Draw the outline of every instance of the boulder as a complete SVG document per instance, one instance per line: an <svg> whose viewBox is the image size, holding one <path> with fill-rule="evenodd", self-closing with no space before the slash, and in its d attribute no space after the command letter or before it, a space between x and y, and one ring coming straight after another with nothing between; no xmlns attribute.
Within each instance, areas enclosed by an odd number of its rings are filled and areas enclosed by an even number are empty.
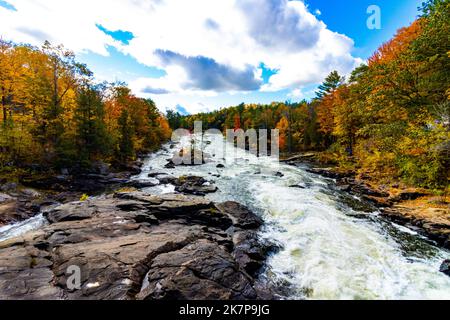
<svg viewBox="0 0 450 320"><path fill-rule="evenodd" d="M441 272L449 276L450 276L450 260L445 260L440 267L440 272Z"/></svg>
<svg viewBox="0 0 450 320"><path fill-rule="evenodd" d="M209 193L213 193L217 191L217 187L213 185L205 179L201 177L193 176L189 176L185 177L181 177L171 182L176 185L175 190L180 193L197 195L199 196L203 196Z"/></svg>
<svg viewBox="0 0 450 320"><path fill-rule="evenodd" d="M210 155L206 153L201 150L196 149L192 149L190 155L190 159L185 159L188 154L188 150L182 149L177 152L174 155L171 159L168 159L168 162L165 167L168 168L174 168L177 166L195 166L205 164L209 162L211 157Z"/></svg>
<svg viewBox="0 0 450 320"><path fill-rule="evenodd" d="M150 173L149 176L158 180L160 184L174 184L177 182L177 178L169 174L163 173Z"/></svg>
<svg viewBox="0 0 450 320"><path fill-rule="evenodd" d="M233 225L241 229L254 229L258 228L263 225L263 220L258 216L252 212L247 208L236 202L228 201L220 204L216 204L216 208L223 214L228 215L233 222Z"/></svg>

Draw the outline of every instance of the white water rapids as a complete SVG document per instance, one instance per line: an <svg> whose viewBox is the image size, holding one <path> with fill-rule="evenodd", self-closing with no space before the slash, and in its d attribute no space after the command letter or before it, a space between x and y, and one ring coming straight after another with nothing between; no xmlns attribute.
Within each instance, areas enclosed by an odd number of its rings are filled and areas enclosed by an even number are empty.
<svg viewBox="0 0 450 320"><path fill-rule="evenodd" d="M149 172L165 172L175 176L192 175L201 176L213 182L220 190L207 196L214 201L236 200L262 215L267 225L260 236L281 244L283 249L271 257L265 276L270 281L289 284L293 289L285 298L298 299L450 299L450 278L439 271L440 264L450 257L450 253L434 246L408 228L385 221L377 217L377 212L364 213L352 209L342 201L339 192L328 187L331 181L307 172L304 168L280 164L269 158L257 158L242 150L236 150L237 158L245 159L232 164L223 157L222 151L225 142L221 136L208 136L209 144L204 144L204 151L212 156L212 162L199 166L179 166L174 169L165 169L164 165L178 147L156 153L146 162L143 172L137 179L146 179ZM148 190L157 193L172 192L174 188L157 186ZM220 163L224 164L226 168L215 168ZM292 188L298 183L305 188ZM284 177L275 176L280 171Z"/></svg>
<svg viewBox="0 0 450 320"><path fill-rule="evenodd" d="M305 167L298 167L281 164L269 158L258 158L238 149L237 156L243 160L233 164L221 155L225 142L221 136L208 136L209 144L204 144L204 151L212 156L212 162L199 166L179 166L174 169L165 169L165 165L179 145L172 150L166 148L150 156L146 161L142 172L136 179L146 180L150 172L168 173L174 176L192 175L201 176L214 183L219 189L216 193L208 195L211 200L220 202L231 200L240 202L262 216L266 223L260 236L280 244L282 249L270 257L267 269L261 277L273 285L288 288L281 297L287 299L450 299L450 278L439 271L440 264L450 257L450 252L438 248L411 229L382 219L376 210L362 212L350 203L359 201L333 189L331 180L306 172ZM170 184L145 189L153 193L169 193L175 190ZM1 231L13 231L9 229L0 231L0 241L5 236ZM219 163L225 164L225 168L216 168ZM25 232L31 229L20 225ZM295 188L291 185L299 185L304 188Z"/></svg>

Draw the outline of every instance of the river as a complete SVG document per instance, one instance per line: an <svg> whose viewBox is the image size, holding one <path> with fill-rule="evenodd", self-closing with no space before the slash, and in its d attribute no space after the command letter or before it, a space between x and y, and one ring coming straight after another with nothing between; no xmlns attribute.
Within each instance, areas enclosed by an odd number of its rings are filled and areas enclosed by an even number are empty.
<svg viewBox="0 0 450 320"><path fill-rule="evenodd" d="M202 176L215 184L219 190L207 197L214 201L238 201L262 216L266 222L260 236L279 244L283 248L270 257L267 268L261 277L275 287L290 288L280 293L282 299L450 299L450 278L439 271L440 264L450 257L450 252L438 247L411 228L395 224L380 217L379 212L358 199L345 194L333 188L333 181L307 172L307 165L292 166L279 163L271 158L258 158L241 150L225 156L220 153L226 143L221 136L207 136L208 143L203 145L205 152L212 156L212 162L199 166L180 166L170 170L164 167L174 151L167 146L150 156L145 162L142 173L134 179L148 179L149 172L164 172L176 176L191 175ZM22 223L19 230L9 227L0 229L0 239L5 237L5 231L17 235L22 229L26 231L40 227L40 217L31 220L32 226ZM158 194L174 192L174 186L166 185L147 188L149 192ZM216 168L218 163L224 164L225 168Z"/></svg>

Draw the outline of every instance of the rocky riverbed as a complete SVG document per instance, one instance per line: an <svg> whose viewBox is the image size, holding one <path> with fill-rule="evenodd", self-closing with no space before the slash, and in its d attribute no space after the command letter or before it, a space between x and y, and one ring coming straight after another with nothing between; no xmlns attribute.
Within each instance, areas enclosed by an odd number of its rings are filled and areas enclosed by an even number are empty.
<svg viewBox="0 0 450 320"><path fill-rule="evenodd" d="M95 198L82 202L73 202L61 205L45 212L48 225L40 229L0 243L0 299L248 299L271 298L271 293L255 280L268 254L273 248L260 242L256 233L263 221L246 208L234 202L213 203L200 197L171 194L156 196L143 192L130 192L120 192ZM67 288L70 266L80 267L81 273L80 291Z"/></svg>

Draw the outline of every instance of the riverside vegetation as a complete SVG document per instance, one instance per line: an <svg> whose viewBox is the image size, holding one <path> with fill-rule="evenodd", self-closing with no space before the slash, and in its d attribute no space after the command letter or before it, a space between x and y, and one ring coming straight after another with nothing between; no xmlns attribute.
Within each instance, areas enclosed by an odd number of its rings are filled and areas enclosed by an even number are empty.
<svg viewBox="0 0 450 320"><path fill-rule="evenodd" d="M67 168L73 171L82 171L90 168L92 164L100 161L109 163L118 168L135 159L138 154L146 153L159 148L162 143L170 138L171 132L166 119L158 110L152 100L139 98L133 95L124 83L95 83L92 72L83 64L76 62L74 53L61 46L53 46L47 42L41 49L25 45L18 45L0 39L0 85L1 107L0 142L0 175L10 180L16 180L27 174L34 174Z"/></svg>

